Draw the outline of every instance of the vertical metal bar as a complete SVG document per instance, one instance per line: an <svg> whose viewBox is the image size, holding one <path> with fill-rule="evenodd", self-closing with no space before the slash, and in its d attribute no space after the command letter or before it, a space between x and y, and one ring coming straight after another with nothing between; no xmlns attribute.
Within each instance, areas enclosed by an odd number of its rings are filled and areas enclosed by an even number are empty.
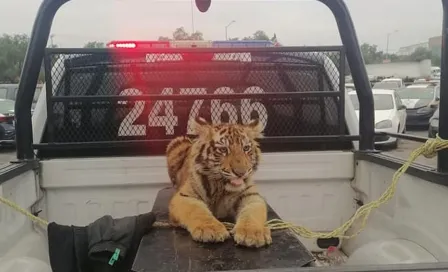
<svg viewBox="0 0 448 272"><path fill-rule="evenodd" d="M70 89L71 75L72 73L70 69L66 68L64 70L63 80L64 88L64 96L70 96ZM64 100L63 104L63 108L64 110L63 115L63 119L64 125L69 124L71 120L70 115L69 102ZM79 117L81 123L81 110L72 110L72 112L79 112Z"/></svg>
<svg viewBox="0 0 448 272"><path fill-rule="evenodd" d="M47 134L49 144L54 142L54 117L53 108L54 102L52 101L53 91L51 69L51 58L51 54L45 51L44 60L45 83L46 89L46 96L47 118L47 123L46 121L47 129Z"/></svg>
<svg viewBox="0 0 448 272"><path fill-rule="evenodd" d="M339 68L339 93L340 91L339 101L338 106L339 104L339 110L338 114L340 130L338 134L343 135L346 133L345 116L345 62L346 60L344 48L340 48L342 49L339 52L340 59Z"/></svg>
<svg viewBox="0 0 448 272"><path fill-rule="evenodd" d="M326 104L325 97L319 97L316 102L313 98L309 99L305 99L308 103L312 104L314 103L319 104L320 115L319 126L325 128L326 126ZM318 91L320 92L324 91L324 76L323 76L326 72L323 67L319 67L317 70L318 80Z"/></svg>
<svg viewBox="0 0 448 272"><path fill-rule="evenodd" d="M45 48L48 40L51 27L56 11L69 0L44 0L41 4L39 9L31 32L31 36L21 73L20 80L15 107L16 119L16 143L17 145L16 152L18 160L34 160L32 128L31 115L31 107L44 55Z"/></svg>
<svg viewBox="0 0 448 272"><path fill-rule="evenodd" d="M342 42L347 52L347 59L352 75L360 105L359 127L360 137L359 148L360 150L369 152L374 150L374 136L375 132L374 127L374 115L373 96L360 48L353 22L349 12L343 0L318 0L327 6L332 12L335 17L338 27Z"/></svg>
<svg viewBox="0 0 448 272"><path fill-rule="evenodd" d="M443 12L443 16L441 58L441 68L440 91L439 114L439 136L443 139L448 139L448 46L448 0L442 0ZM439 172L448 173L448 150L446 149L438 151L437 167Z"/></svg>

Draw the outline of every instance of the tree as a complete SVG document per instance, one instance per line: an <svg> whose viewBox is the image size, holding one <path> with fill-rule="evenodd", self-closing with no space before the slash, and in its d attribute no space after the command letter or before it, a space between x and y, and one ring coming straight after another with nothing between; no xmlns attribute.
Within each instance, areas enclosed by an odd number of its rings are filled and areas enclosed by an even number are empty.
<svg viewBox="0 0 448 272"><path fill-rule="evenodd" d="M172 40L168 37L164 36L159 36L158 41L169 41Z"/></svg>
<svg viewBox="0 0 448 272"><path fill-rule="evenodd" d="M431 64L432 66L436 66L440 67L441 65L441 57L437 55L432 54L431 59Z"/></svg>
<svg viewBox="0 0 448 272"><path fill-rule="evenodd" d="M431 51L423 47L420 47L416 49L409 57L411 61L421 61L425 59L431 59Z"/></svg>
<svg viewBox="0 0 448 272"><path fill-rule="evenodd" d="M270 41L270 39L267 34L263 31L261 30L257 30L253 35L253 39L256 40L265 40Z"/></svg>
<svg viewBox="0 0 448 272"><path fill-rule="evenodd" d="M102 42L95 41L91 41L87 43L82 47L87 48L105 48L105 44Z"/></svg>
<svg viewBox="0 0 448 272"><path fill-rule="evenodd" d="M24 34L20 34L10 35L5 34L2 36L0 36L0 83L18 83L20 79L20 75L22 68L26 52L30 39L28 35ZM39 82L43 83L45 79L44 74L43 63L39 76ZM55 48L58 46L54 44L52 47Z"/></svg>
<svg viewBox="0 0 448 272"><path fill-rule="evenodd" d="M377 45L371 45L367 43L363 43L360 48L364 59L366 65L367 64L381 63L384 59L384 55L382 51L378 51L378 49Z"/></svg>
<svg viewBox="0 0 448 272"><path fill-rule="evenodd" d="M172 35L172 39L166 36L160 36L158 37L158 41L187 40L204 40L203 33L199 31L195 31L195 32L190 34L186 31L184 27L178 27L180 28L176 28ZM261 30L257 30L252 36L247 36L241 39L241 40L263 40L267 41L278 42L276 34L274 33L273 37L269 38L265 31ZM232 38L228 40L236 41L240 40L240 38L236 37Z"/></svg>
<svg viewBox="0 0 448 272"><path fill-rule="evenodd" d="M277 42L277 38L276 34L271 38L267 35L265 31L261 30L257 30L252 36L247 36L241 39L244 40L263 40L268 41Z"/></svg>
<svg viewBox="0 0 448 272"><path fill-rule="evenodd" d="M399 56L395 54L385 54L384 56L385 58L390 60L390 62L396 62L403 61L403 59Z"/></svg>
<svg viewBox="0 0 448 272"><path fill-rule="evenodd" d="M19 81L21 71L24 59L29 42L29 37L24 34L10 35L4 34L0 39L0 82L5 83L15 83Z"/></svg>
<svg viewBox="0 0 448 272"><path fill-rule="evenodd" d="M363 43L360 48L365 62L365 64L372 64L383 63L384 60L387 59L391 62L407 62L411 61L413 62L417 62L421 61L425 59L431 59L432 65L436 66L440 66L440 57L434 56L432 55L431 51L423 47L417 48L412 54L408 55L401 56L394 54L385 54L381 51L379 51L377 45L372 45L367 43Z"/></svg>
<svg viewBox="0 0 448 272"><path fill-rule="evenodd" d="M174 31L172 35L174 40L189 40L189 34L185 31L184 27L179 27Z"/></svg>
<svg viewBox="0 0 448 272"><path fill-rule="evenodd" d="M173 35L173 40L204 40L202 32L198 31L195 32L190 35L184 28L185 27L179 27L173 32L172 37ZM159 39L160 41L160 38L168 38L160 36Z"/></svg>
<svg viewBox="0 0 448 272"><path fill-rule="evenodd" d="M189 40L204 40L203 35L203 33L198 31L197 31L193 33L192 33L189 38L191 39Z"/></svg>

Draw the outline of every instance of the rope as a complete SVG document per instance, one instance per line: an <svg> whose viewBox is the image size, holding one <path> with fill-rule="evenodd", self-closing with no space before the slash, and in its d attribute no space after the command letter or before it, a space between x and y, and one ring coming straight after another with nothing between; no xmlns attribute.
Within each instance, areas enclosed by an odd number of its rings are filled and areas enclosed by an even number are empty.
<svg viewBox="0 0 448 272"><path fill-rule="evenodd" d="M341 226L330 232L314 232L305 227L297 226L292 223L278 219L273 219L266 222L266 226L273 230L280 230L289 229L298 235L305 238L332 238L336 237L340 238L349 239L356 236L365 228L368 218L372 211L388 201L394 196L397 184L400 178L417 158L421 155L427 158L433 158L440 150L448 148L448 140L441 139L437 133L436 138L427 140L426 142L412 152L405 163L394 173L391 185L386 190L378 199L364 205L359 208L352 217ZM3 197L0 197L0 202L1 202L24 215L34 222L38 223L46 227L48 223L47 221L32 214L11 201ZM348 236L344 235L357 219L361 219L361 227L353 234ZM169 223L159 221L154 223L154 227L164 228L175 227ZM224 222L224 224L228 230L232 229L234 225L233 223Z"/></svg>
<svg viewBox="0 0 448 272"><path fill-rule="evenodd" d="M40 224L45 227L47 227L49 223L45 220L36 216L24 209L19 206L15 203L5 198L0 196L0 202L1 202L6 205L20 213L24 215L31 220L36 223Z"/></svg>

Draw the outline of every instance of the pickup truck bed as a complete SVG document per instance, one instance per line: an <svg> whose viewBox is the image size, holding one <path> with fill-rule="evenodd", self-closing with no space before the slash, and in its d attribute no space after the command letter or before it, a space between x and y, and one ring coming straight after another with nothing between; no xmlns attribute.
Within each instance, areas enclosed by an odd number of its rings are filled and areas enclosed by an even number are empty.
<svg viewBox="0 0 448 272"><path fill-rule="evenodd" d="M33 207L32 210L42 210L39 216L61 224L86 225L105 214L120 217L147 212L151 209L159 190L169 185L164 157L123 157L111 158L56 159L41 162L41 172L27 172L1 185L2 196L6 196L23 207ZM328 152L301 152L265 154L257 179L260 189L270 205L284 220L308 227L314 231L330 231L349 219L357 208L356 199L367 202L378 198L390 183L394 170L365 160L359 160L354 168L354 153L342 151ZM444 197L448 190L446 187L425 181L409 175L404 175L397 189L396 196L388 203L373 212L364 231L353 239L340 241L341 250L348 256L347 264L388 264L448 261L448 241L443 234L448 222L437 216L443 213L443 206L448 200ZM0 206L1 215L0 231L9 235L1 235L2 270L11 271L7 266L8 261L15 263L15 269L21 265L25 271L51 271L42 264L48 262L45 233L23 216L5 206ZM312 253L326 250L318 246L323 242L316 239L301 239L299 239ZM422 194L432 196L423 199ZM48 270L36 270L38 266Z"/></svg>
<svg viewBox="0 0 448 272"><path fill-rule="evenodd" d="M343 46L323 47L230 48L162 49L127 48L105 49L45 49L55 13L67 1L43 0L37 15L21 75L16 104L17 154L18 164L0 175L0 196L8 199L49 221L67 225L85 225L106 214L119 217L145 213L151 210L158 192L169 184L163 152L165 143L176 136L190 134L188 119L199 115L214 122L247 122L256 115L265 126L265 138L261 143L264 159L255 178L268 203L281 218L316 231L330 231L344 223L361 206L379 197L390 184L394 173L404 162L374 152L374 110L371 89L351 17L344 0L318 0L331 10L338 26ZM337 246L347 257L346 264L332 267L333 271L439 271L448 267L448 239L445 234L448 222L443 215L448 201L446 175L415 164L400 180L391 200L372 212L360 234L351 239L300 239L301 243L316 256L324 254L329 246ZM0 205L0 272L51 272L46 231L12 209ZM359 122L344 89L345 59L350 67L361 107ZM32 99L43 60L45 68L46 84L31 119ZM284 267L277 269L261 269L257 271L326 271L317 267L299 268ZM444 11L443 29L448 29L448 0L442 0ZM440 170L447 170L447 153L441 152ZM350 235L362 226L362 222L355 222L346 234ZM442 78L442 91L447 81ZM198 7L205 2L196 0Z"/></svg>
<svg viewBox="0 0 448 272"><path fill-rule="evenodd" d="M370 154L366 144L369 134L368 101L360 95L360 103L367 110L360 117L364 137L359 137L358 120L350 100L345 94L343 75L344 48L336 46L312 49L296 47L250 49L188 50L178 49L149 52L145 50L127 51L112 51L97 49L48 49L45 53L47 82L46 91L41 94L32 117L36 167L1 184L1 195L14 201L49 221L64 225L86 225L107 214L116 218L145 213L152 209L158 193L169 184L164 152L167 142L175 136L191 134L188 119L201 116L214 122L238 122L247 123L249 119L258 117L263 124L265 138L261 140L263 158L255 177L261 193L272 208L282 219L318 232L330 232L351 218L359 206L378 198L389 185L397 165L382 155ZM417 177L404 174L396 190L394 198L371 214L366 226L358 236L348 240L340 239L298 238L307 250L315 255L324 254L329 246L337 246L347 257L345 265L400 264L448 261L448 241L444 234L448 221L440 217L446 202L447 187L425 181L425 173ZM0 237L0 271L50 271L45 231L11 209L0 205L0 233L6 233ZM261 268L290 267L292 262L271 261ZM358 231L362 222L356 222L346 235ZM24 146L19 146L18 157L23 154ZM359 140L362 152L356 152Z"/></svg>

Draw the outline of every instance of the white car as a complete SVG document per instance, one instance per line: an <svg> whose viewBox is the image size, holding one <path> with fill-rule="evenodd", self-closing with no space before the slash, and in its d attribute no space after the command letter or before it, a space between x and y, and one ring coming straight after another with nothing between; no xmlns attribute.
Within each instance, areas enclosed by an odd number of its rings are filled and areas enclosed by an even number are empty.
<svg viewBox="0 0 448 272"><path fill-rule="evenodd" d="M396 90L400 89L400 85L398 82L392 81L381 81L373 84L372 89L378 89Z"/></svg>
<svg viewBox="0 0 448 272"><path fill-rule="evenodd" d="M406 116L407 118L406 108L397 94L395 90L379 89L373 89L375 116L375 126L376 132L402 133L406 133ZM396 148L398 142L397 138L386 136L376 136L375 143L379 145L391 145ZM357 115L359 119L359 104L357 95L355 91L349 91L349 94Z"/></svg>
<svg viewBox="0 0 448 272"><path fill-rule="evenodd" d="M422 84L427 83L427 79L423 78L418 78L420 79L416 79L412 82L415 84L416 83L424 83Z"/></svg>
<svg viewBox="0 0 448 272"><path fill-rule="evenodd" d="M425 84L414 84L402 89L398 90L398 94L401 99L403 104L407 107L407 125L415 127L428 127L430 119L438 107L439 102L440 98L440 86L436 86L432 83Z"/></svg>
<svg viewBox="0 0 448 272"><path fill-rule="evenodd" d="M355 90L355 88L354 83L347 83L346 82L345 87L347 91Z"/></svg>
<svg viewBox="0 0 448 272"><path fill-rule="evenodd" d="M388 78L384 79L380 82L386 82L384 83L391 82L396 82L398 84L398 88L400 88L404 87L404 84L403 79L399 78Z"/></svg>

